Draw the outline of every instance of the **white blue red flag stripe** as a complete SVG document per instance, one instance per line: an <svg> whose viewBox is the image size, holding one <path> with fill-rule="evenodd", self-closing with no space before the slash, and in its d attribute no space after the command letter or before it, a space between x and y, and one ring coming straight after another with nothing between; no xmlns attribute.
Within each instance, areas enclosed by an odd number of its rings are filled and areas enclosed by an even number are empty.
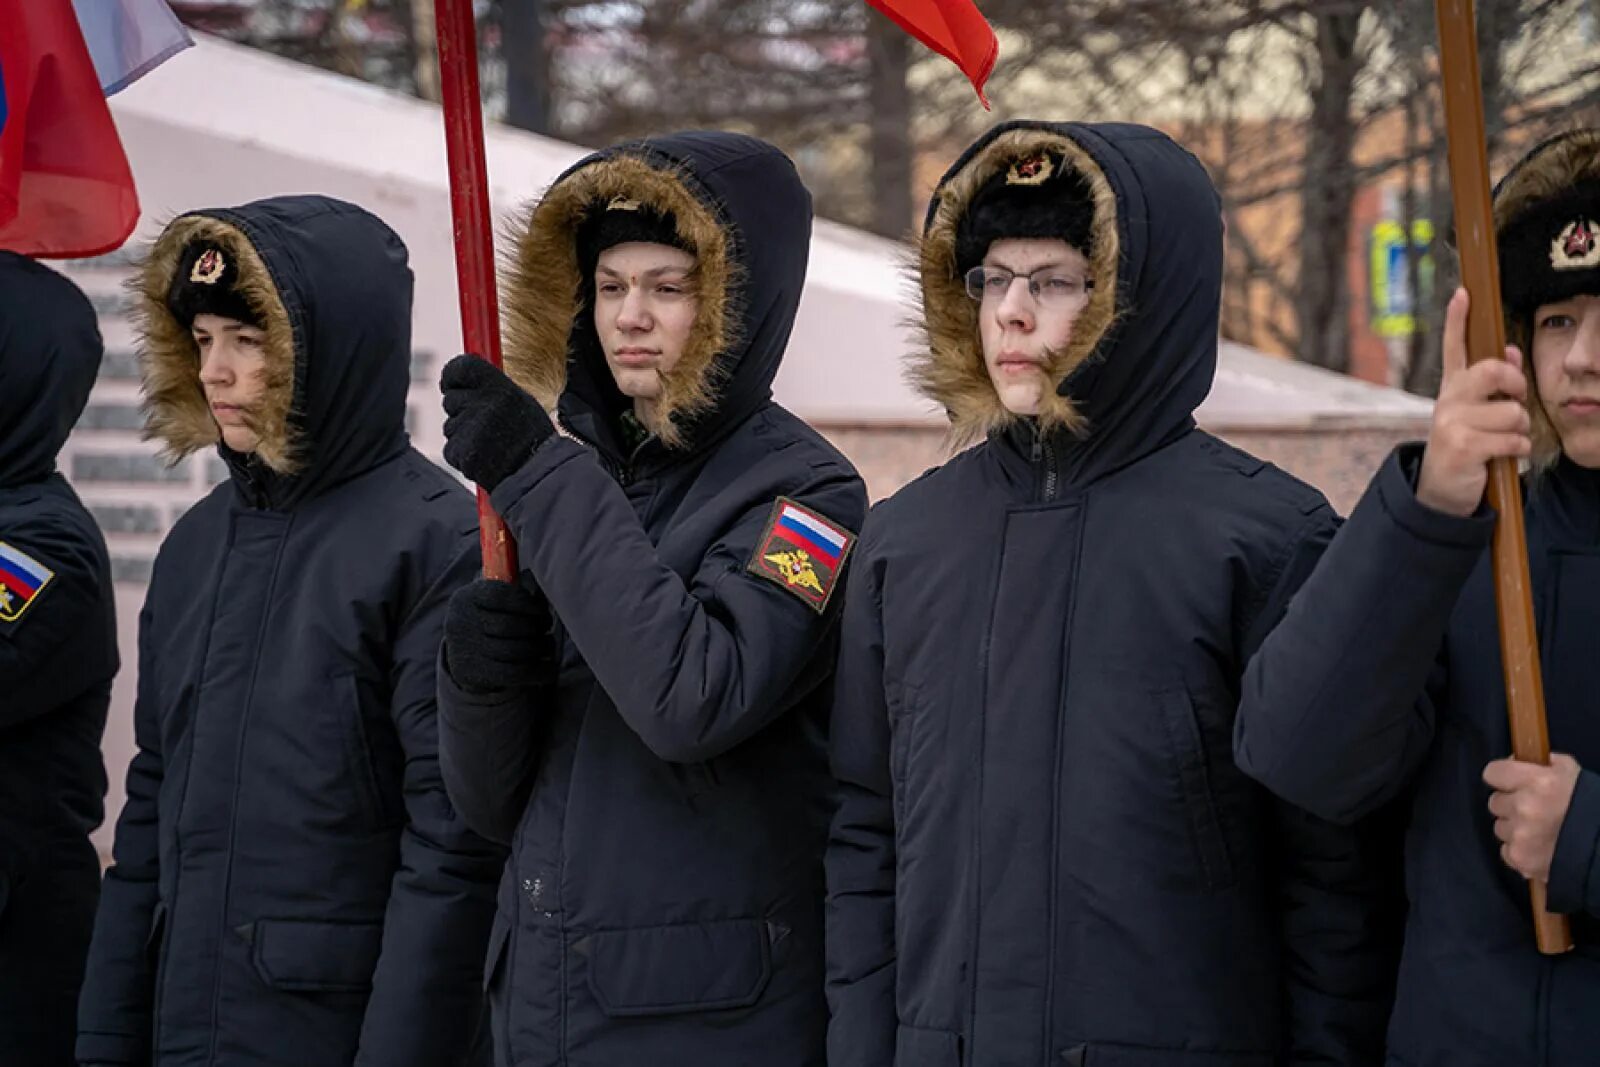
<svg viewBox="0 0 1600 1067"><path fill-rule="evenodd" d="M846 535L793 504L783 502L776 524L788 539L809 550L818 558L832 567L837 567L849 539Z"/></svg>
<svg viewBox="0 0 1600 1067"><path fill-rule="evenodd" d="M105 95L110 97L193 43L186 29L164 0L73 0L80 28Z"/></svg>
<svg viewBox="0 0 1600 1067"><path fill-rule="evenodd" d="M53 577L53 573L25 554L0 541L0 581L13 591L31 597Z"/></svg>
<svg viewBox="0 0 1600 1067"><path fill-rule="evenodd" d="M53 572L25 553L0 541L0 623L16 623L54 577Z"/></svg>

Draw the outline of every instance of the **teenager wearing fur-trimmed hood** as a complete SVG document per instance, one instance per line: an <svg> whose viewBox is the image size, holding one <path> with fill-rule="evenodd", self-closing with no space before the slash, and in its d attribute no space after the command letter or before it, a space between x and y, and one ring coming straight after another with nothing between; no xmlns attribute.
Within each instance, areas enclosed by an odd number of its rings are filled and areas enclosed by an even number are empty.
<svg viewBox="0 0 1600 1067"><path fill-rule="evenodd" d="M104 350L89 299L66 277L17 253L0 252L0 395L9 399L0 405L0 767L0 1026L7 1063L22 1067L65 1067L73 1063L76 1009L100 885L100 861L89 835L104 818L105 772L100 746L119 658L110 563L103 535L57 466L57 457L88 402Z"/></svg>
<svg viewBox="0 0 1600 1067"><path fill-rule="evenodd" d="M517 541L522 571L519 584L475 583L453 601L441 668L445 771L452 798L473 827L512 846L487 966L501 1064L819 1067L824 1061L821 858L829 803L824 731L838 585L866 508L862 480L833 448L770 398L806 277L811 201L791 162L771 145L742 135L678 133L611 148L582 161L555 183L524 219L505 283L508 375L465 355L445 368L446 458L490 493Z"/></svg>
<svg viewBox="0 0 1600 1067"><path fill-rule="evenodd" d="M1281 795L1336 820L1353 819L1399 796L1409 812L1406 846L1408 918L1389 1052L1391 1064L1412 1067L1482 1067L1511 1063L1572 1067L1593 1062L1600 1036L1600 690L1600 229L1600 130L1570 132L1535 147L1498 183L1494 201L1508 357L1466 364L1467 293L1454 295L1443 332L1444 374L1427 441L1400 447L1391 455L1249 671L1236 742L1239 763ZM1527 460L1524 509L1552 762L1544 767L1507 759L1511 750L1490 547L1495 517L1483 499L1492 458ZM1528 879L1546 884L1549 909L1569 916L1577 949L1556 959L1537 952L1529 908Z"/></svg>
<svg viewBox="0 0 1600 1067"><path fill-rule="evenodd" d="M1228 747L1244 664L1302 576L1296 561L1331 535L1335 517L1315 490L1195 428L1193 411L1210 389L1217 357L1222 254L1220 202L1201 164L1163 134L1143 126L1017 122L992 129L956 162L934 193L916 260L927 344L912 364L914 381L947 412L957 439L980 442L875 508L858 546L846 598L830 744L842 794L827 857L831 1067L1056 1067L1068 1065L1275 1067L1287 1063L1372 1064L1380 1055L1388 976L1383 939L1370 936L1386 904L1361 837L1281 804L1235 769Z"/></svg>
<svg viewBox="0 0 1600 1067"><path fill-rule="evenodd" d="M409 446L404 417L409 380L412 277L403 243L381 220L351 204L322 197L287 197L179 216L157 239L135 280L148 432L173 459L215 449L230 476L176 522L159 551L140 621L134 757L101 900L80 1013L78 1061L148 1067L464 1065L486 1053L480 967L504 852L471 832L449 805L438 766L435 666L449 596L477 572L474 507L468 492Z"/></svg>

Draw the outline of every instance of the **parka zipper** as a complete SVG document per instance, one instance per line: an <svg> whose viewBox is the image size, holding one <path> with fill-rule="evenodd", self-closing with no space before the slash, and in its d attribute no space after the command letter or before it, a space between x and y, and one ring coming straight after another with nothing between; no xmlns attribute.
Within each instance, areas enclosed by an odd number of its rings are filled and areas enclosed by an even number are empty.
<svg viewBox="0 0 1600 1067"><path fill-rule="evenodd" d="M1031 452L1031 460L1034 466L1042 468L1040 497L1042 502L1052 502L1056 496L1058 485L1058 476L1055 451L1052 445L1045 440L1043 432L1035 426Z"/></svg>
<svg viewBox="0 0 1600 1067"><path fill-rule="evenodd" d="M569 437L589 449L596 457L607 472L624 488L630 486L635 479L635 464L640 453L653 437L642 442L633 451L628 459L620 461L613 459L598 444L574 429L563 419L558 416L557 423Z"/></svg>

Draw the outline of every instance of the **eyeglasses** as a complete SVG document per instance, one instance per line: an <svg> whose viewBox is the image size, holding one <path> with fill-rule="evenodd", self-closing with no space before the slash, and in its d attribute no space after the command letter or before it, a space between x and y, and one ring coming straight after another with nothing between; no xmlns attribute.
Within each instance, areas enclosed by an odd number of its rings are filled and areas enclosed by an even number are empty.
<svg viewBox="0 0 1600 1067"><path fill-rule="evenodd" d="M1019 274L1002 267L978 265L964 275L966 293L974 302L997 301L1004 298L1017 278L1026 278L1029 294L1041 307L1064 310L1082 308L1094 286L1092 281L1055 266L1044 267L1026 274Z"/></svg>

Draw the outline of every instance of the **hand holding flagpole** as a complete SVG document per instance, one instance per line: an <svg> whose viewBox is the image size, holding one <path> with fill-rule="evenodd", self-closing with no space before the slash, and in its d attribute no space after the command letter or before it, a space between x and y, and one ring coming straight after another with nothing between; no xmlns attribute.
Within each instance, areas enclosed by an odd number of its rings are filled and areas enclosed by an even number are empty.
<svg viewBox="0 0 1600 1067"><path fill-rule="evenodd" d="M1467 327L1468 359L1472 362L1503 357L1505 342L1496 241L1488 169L1485 125L1473 0L1436 0L1455 218L1463 282L1470 296ZM1494 572L1502 656L1514 754L1517 760L1548 765L1550 752L1532 600L1522 496L1516 460L1503 457L1491 463L1487 496L1497 515L1493 541ZM1574 947L1567 918L1547 911L1545 884L1529 882L1537 943L1542 954L1560 954Z"/></svg>

